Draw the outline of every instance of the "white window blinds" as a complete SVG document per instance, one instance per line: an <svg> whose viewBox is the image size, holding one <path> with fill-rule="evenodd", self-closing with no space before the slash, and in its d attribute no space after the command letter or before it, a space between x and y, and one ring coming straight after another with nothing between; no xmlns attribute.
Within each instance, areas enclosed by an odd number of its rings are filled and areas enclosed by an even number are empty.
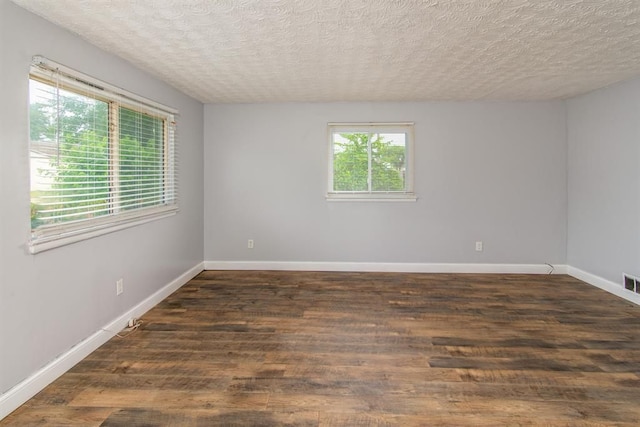
<svg viewBox="0 0 640 427"><path fill-rule="evenodd" d="M175 111L37 56L32 64L30 75L30 151L31 173L31 252L36 252L93 236L173 213L177 210L175 156Z"/></svg>

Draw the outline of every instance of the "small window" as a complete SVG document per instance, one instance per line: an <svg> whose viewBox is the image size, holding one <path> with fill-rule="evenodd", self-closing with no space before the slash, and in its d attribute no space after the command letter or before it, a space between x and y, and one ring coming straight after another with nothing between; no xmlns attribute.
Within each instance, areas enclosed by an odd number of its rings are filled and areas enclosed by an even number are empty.
<svg viewBox="0 0 640 427"><path fill-rule="evenodd" d="M413 123L366 123L364 124L329 124L330 155L329 160L329 189L327 199L332 200L393 200L416 201L413 190L412 162L413 148Z"/></svg>
<svg viewBox="0 0 640 427"><path fill-rule="evenodd" d="M175 213L177 206L176 202L174 158L175 132L174 112L139 97L38 57L31 68L29 89L30 107L31 225L30 249L33 253L81 240Z"/></svg>

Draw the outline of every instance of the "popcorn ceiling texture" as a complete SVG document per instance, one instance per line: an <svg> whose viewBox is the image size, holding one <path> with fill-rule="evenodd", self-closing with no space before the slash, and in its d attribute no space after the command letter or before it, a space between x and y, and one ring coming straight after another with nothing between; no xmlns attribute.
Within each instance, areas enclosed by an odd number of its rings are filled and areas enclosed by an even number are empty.
<svg viewBox="0 0 640 427"><path fill-rule="evenodd" d="M640 75L640 0L236 0L12 0L17 4L79 35L94 44L127 60L204 103L242 103L296 101L411 101L434 100L532 100L566 98Z"/></svg>

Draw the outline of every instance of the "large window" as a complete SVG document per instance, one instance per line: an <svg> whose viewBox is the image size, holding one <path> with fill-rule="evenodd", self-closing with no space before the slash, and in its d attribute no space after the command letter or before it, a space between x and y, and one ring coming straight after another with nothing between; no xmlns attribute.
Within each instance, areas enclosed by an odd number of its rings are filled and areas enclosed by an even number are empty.
<svg viewBox="0 0 640 427"><path fill-rule="evenodd" d="M31 221L32 235L30 246L33 253L171 214L177 210L175 184L174 147L175 111L86 76L37 56L31 68L29 92L30 106Z"/></svg>
<svg viewBox="0 0 640 427"><path fill-rule="evenodd" d="M355 199L370 200L415 200L412 175L413 133L413 124L407 123L341 124L329 124L330 153L329 182L328 199L343 200Z"/></svg>

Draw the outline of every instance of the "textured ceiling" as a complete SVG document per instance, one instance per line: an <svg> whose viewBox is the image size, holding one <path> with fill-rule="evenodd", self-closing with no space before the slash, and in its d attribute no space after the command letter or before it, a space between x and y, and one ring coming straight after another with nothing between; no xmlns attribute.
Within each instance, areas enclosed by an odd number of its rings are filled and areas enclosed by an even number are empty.
<svg viewBox="0 0 640 427"><path fill-rule="evenodd" d="M531 100L565 98L640 75L640 0L234 0L12 0L17 4L79 35L94 44L125 59L205 103L300 101L370 101L514 99Z"/></svg>

